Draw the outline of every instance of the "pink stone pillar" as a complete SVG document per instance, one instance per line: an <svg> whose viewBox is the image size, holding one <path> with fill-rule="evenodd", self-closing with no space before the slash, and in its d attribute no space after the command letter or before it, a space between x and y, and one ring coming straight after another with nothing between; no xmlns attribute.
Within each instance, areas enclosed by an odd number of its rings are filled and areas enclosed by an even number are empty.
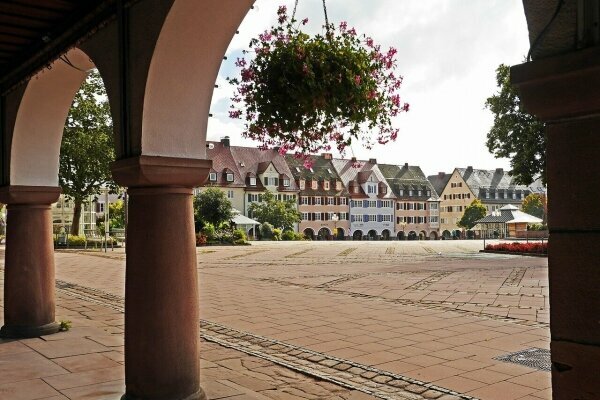
<svg viewBox="0 0 600 400"><path fill-rule="evenodd" d="M600 48L591 48L518 66L511 69L512 80L518 87L526 109L547 123L548 220L550 229L549 252L550 313L553 399L600 399L600 270L598 263L600 243L600 209L597 204L600 193L600 165L598 161L600 142Z"/></svg>
<svg viewBox="0 0 600 400"><path fill-rule="evenodd" d="M4 281L4 325L0 331L0 336L7 338L26 338L46 335L58 332L59 326L55 321L55 277L54 254L52 233L51 203L56 202L60 194L60 187L7 186L0 189L0 202L7 204L7 221Z"/></svg>
<svg viewBox="0 0 600 400"><path fill-rule="evenodd" d="M203 182L210 168L210 161L203 160L142 156L118 161L113 164L113 174L117 183L128 187L129 200L127 238L125 313L125 357L126 393L122 399L153 399L194 400L207 399L199 383L199 307L196 252L192 200L192 188Z"/></svg>

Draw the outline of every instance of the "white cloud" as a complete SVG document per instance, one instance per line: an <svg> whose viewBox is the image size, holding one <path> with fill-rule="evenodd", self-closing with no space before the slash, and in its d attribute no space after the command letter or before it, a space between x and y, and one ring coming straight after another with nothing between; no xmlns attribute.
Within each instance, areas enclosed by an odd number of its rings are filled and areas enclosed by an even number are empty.
<svg viewBox="0 0 600 400"><path fill-rule="evenodd" d="M508 159L494 159L485 146L486 135L492 123L491 113L484 109L484 102L495 90L495 69L500 63L519 64L528 50L528 34L521 0L439 0L433 1L411 0L380 0L368 2L361 0L328 0L327 5L330 22L338 23L344 19L359 32L370 36L385 48L391 46L398 48L398 71L405 77L402 98L411 104L411 111L400 116L396 122L401 131L396 143L376 147L370 152L356 144L353 150L360 158L376 158L381 162L419 164L428 175L440 171L451 171L454 167L472 165L477 168L509 168ZM291 11L294 1L259 0L242 23L228 50L228 60L224 61L218 79L219 88L215 90L208 129L209 138L215 139L225 135L231 136L234 144L248 144L253 142L241 139L242 124L228 120L226 113L233 88L223 79L234 72L235 56L248 46L250 39L274 24L277 6L284 3ZM299 2L297 17L309 17L308 31L314 32L320 31L324 19L320 0L304 0Z"/></svg>

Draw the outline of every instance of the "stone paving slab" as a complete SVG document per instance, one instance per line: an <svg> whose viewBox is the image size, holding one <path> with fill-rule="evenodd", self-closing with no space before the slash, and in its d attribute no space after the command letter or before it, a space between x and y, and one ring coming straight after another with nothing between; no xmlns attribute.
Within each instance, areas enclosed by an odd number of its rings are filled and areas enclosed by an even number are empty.
<svg viewBox="0 0 600 400"><path fill-rule="evenodd" d="M198 249L199 272L201 295L201 317L209 323L312 352L329 358L348 361L352 368L367 368L433 385L461 395L487 399L499 398L550 398L550 374L493 359L498 356L532 347L549 348L547 260L502 255L478 254L481 242L385 242L257 243L247 247L215 247ZM57 279L67 292L69 284L101 291L116 301L123 296L124 254L116 249L114 253L57 253ZM122 324L122 316L112 315L102 304L88 304L73 308L89 320L114 334ZM106 352L122 363L122 349L110 347L105 337L96 333L88 339L111 350ZM272 398L280 398L277 390L272 390ZM504 385L509 385L514 389L505 391Z"/></svg>

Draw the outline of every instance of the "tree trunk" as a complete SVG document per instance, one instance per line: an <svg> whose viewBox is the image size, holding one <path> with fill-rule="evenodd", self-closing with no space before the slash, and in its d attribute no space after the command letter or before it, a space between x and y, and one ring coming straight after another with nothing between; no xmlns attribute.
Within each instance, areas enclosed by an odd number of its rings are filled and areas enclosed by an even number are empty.
<svg viewBox="0 0 600 400"><path fill-rule="evenodd" d="M79 235L79 229L81 213L82 205L82 201L78 199L74 199L74 210L72 222L71 227L70 234L75 236Z"/></svg>

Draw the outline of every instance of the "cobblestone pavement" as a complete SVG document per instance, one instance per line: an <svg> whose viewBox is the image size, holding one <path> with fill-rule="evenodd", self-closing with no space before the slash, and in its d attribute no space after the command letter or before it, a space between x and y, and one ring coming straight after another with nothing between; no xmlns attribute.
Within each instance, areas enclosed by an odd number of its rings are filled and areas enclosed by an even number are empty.
<svg viewBox="0 0 600 400"><path fill-rule="evenodd" d="M246 398L346 398L425 399L550 399L550 374L546 371L496 360L501 355L531 348L549 349L547 259L541 258L480 254L481 242L462 241L434 242L345 242L257 243L247 247L210 247L198 249L203 346L214 346L214 350L204 351L202 357L211 363L211 352L234 352L224 369L241 365L235 360L247 358L291 374L322 388L316 392L294 392L291 385L278 386L280 392L287 390L283 396L260 392L263 397ZM74 299L112 310L115 331L107 333L109 338L120 335L124 272L124 253L116 251L107 253L57 252L57 276L60 299ZM208 376L204 368L203 382ZM74 320L75 329L81 324Z"/></svg>

